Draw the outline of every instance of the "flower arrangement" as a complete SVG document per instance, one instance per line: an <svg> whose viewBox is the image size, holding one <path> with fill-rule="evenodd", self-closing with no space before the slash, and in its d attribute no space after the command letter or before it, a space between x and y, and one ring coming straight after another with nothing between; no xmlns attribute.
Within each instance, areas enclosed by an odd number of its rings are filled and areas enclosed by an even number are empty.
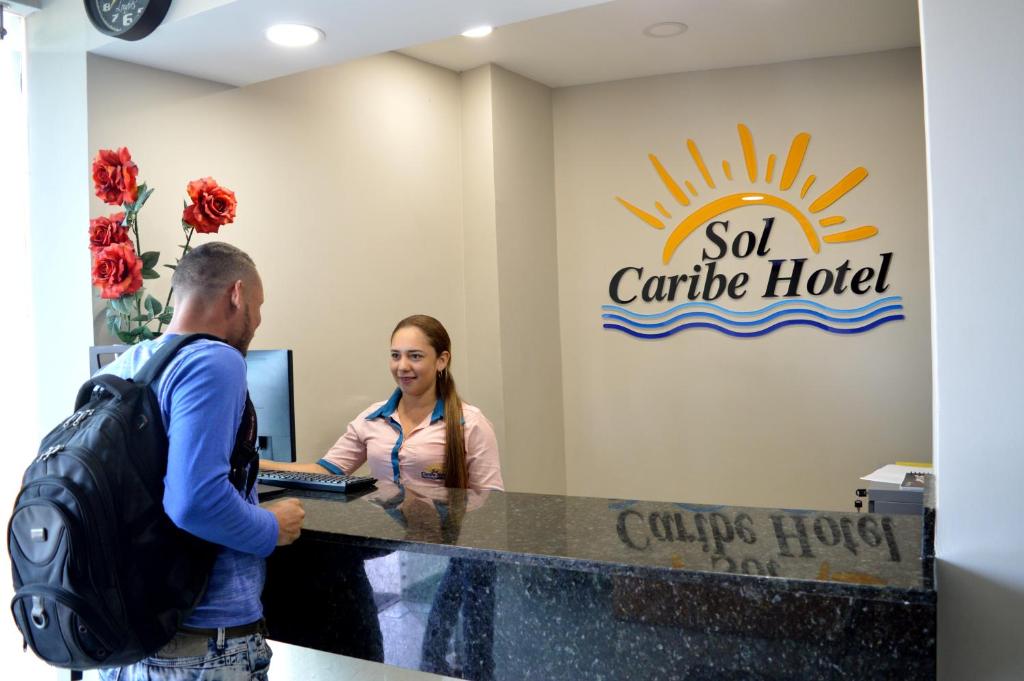
<svg viewBox="0 0 1024 681"><path fill-rule="evenodd" d="M89 247L92 253L92 283L107 302L106 322L108 329L123 343L131 344L158 337L173 314L170 289L164 304L144 291L143 280L160 278L157 268L160 256L158 251L142 251L140 240L138 214L154 191L144 183L138 184L138 169L126 147L115 150L101 149L92 163L92 176L96 195L107 204L120 207L122 211L90 220ZM196 232L204 234L217 233L222 226L234 221L237 203L233 191L219 185L213 178L207 177L189 182L186 189L189 200L185 201L181 221L185 242L182 246L181 257L191 250L191 240ZM163 266L173 270L180 258Z"/></svg>

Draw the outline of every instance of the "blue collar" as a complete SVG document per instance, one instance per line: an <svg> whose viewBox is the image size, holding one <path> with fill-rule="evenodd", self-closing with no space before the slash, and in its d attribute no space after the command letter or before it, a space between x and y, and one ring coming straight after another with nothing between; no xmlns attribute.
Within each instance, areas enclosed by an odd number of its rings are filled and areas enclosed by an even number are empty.
<svg viewBox="0 0 1024 681"><path fill-rule="evenodd" d="M391 417L396 410L402 395L400 388L396 388L386 403L366 416L366 420L372 420L383 417ZM438 398L430 418L431 425L444 417L444 399Z"/></svg>

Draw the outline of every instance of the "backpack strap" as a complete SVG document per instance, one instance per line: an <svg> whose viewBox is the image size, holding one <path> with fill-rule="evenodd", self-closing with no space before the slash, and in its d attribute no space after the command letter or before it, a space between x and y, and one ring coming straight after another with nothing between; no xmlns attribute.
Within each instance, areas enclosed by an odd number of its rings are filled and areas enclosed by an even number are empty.
<svg viewBox="0 0 1024 681"><path fill-rule="evenodd" d="M150 357L132 379L136 384L147 385L157 380L179 349L193 342L203 339L213 340L223 342L222 338L209 334L196 333L181 335L167 341Z"/></svg>
<svg viewBox="0 0 1024 681"><path fill-rule="evenodd" d="M240 491L247 497L255 484L259 470L259 451L256 445L258 429L257 416L255 408L247 391L241 419L234 446L230 458L229 480L234 487Z"/></svg>
<svg viewBox="0 0 1024 681"><path fill-rule="evenodd" d="M258 470L258 451L256 447L257 427L256 412L247 390L245 403L239 428L230 458L229 482L247 497L255 483ZM180 335L164 343L146 362L133 379L134 384L147 385L157 380L178 351L183 347L198 340L205 339L223 342L222 338L209 334L196 333Z"/></svg>

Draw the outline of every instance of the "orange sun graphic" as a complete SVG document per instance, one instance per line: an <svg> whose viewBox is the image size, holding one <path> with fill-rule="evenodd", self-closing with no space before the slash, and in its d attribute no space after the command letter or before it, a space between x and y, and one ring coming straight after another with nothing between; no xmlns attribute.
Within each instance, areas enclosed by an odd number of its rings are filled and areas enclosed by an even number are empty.
<svg viewBox="0 0 1024 681"><path fill-rule="evenodd" d="M831 206L854 188L868 176L868 170L857 166L831 187L812 200L804 212L790 202L773 194L749 191L729 194L693 209L670 233L663 250L663 263L668 264L680 244L693 232L708 221L737 207L748 205L768 205L785 211L797 221L813 251L819 254L822 240L828 243L845 243L871 238L879 232L876 226L866 225L826 234L820 238L806 213L817 215ZM778 182L779 191L789 191L798 177L811 137L809 133L800 132L793 139ZM691 206L698 193L691 180L685 180L682 187L666 169L656 155L649 153L649 159L664 185L681 206ZM748 179L751 184L756 184L760 175L753 137L745 124L737 125ZM704 182L709 189L716 189L716 184L694 140L687 139L687 148ZM618 196L617 200L632 213L647 224L657 229L663 229L667 226L662 219ZM817 219L819 227L827 228L846 223L845 215L828 215ZM764 182L772 184L777 155L769 154L764 169ZM799 197L803 201L817 179L814 174L809 174L800 188ZM722 160L722 170L727 181L734 181L731 166L727 160ZM655 208L663 218L670 219L673 215L659 202L655 202Z"/></svg>

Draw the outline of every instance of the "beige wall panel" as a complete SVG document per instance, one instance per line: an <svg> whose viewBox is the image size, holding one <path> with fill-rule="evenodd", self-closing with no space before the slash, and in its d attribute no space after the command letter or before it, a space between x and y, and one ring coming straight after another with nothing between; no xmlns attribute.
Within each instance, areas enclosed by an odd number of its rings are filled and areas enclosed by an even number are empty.
<svg viewBox="0 0 1024 681"><path fill-rule="evenodd" d="M252 254L265 282L264 320L252 348L293 348L295 355L297 446L300 460L315 460L332 444L352 418L371 402L386 398L393 388L387 361L388 337L397 319L412 313L433 314L446 324L457 348L466 346L461 215L460 104L458 75L399 55L387 54L230 91L141 67L96 58L89 62L91 147L128 146L156 193L142 212L143 248L161 250L163 262L169 262L181 240L179 221L186 182L208 174L235 191L239 201L237 222L223 229L220 236ZM163 297L170 280L165 275L152 289Z"/></svg>
<svg viewBox="0 0 1024 681"><path fill-rule="evenodd" d="M461 74L461 124L463 253L465 260L465 283L466 339L461 352L455 347L456 361L453 368L462 398L482 409L495 427L504 473L508 460L505 435L503 377L501 367L502 347L499 323L497 249L495 202L493 115L492 100L492 67L486 65Z"/></svg>
<svg viewBox="0 0 1024 681"><path fill-rule="evenodd" d="M895 459L930 460L931 454L928 259L921 77L918 51L913 50L649 78L557 90L554 99L559 272L568 490L571 494L849 510L859 476ZM775 187L793 135L806 130L812 137L798 182L813 172L821 178L813 190L819 193L857 166L867 166L870 176L836 205L837 213L851 216L845 227L874 223L880 235L854 244L828 245L815 257L792 218L776 220L769 258L809 257L814 267L836 267L849 257L854 263L875 264L881 252L894 251L889 293L903 296L906 318L860 335L843 336L792 326L760 338L736 339L708 330L690 330L660 341L641 341L601 327L601 304L607 304L609 279L621 266L644 266L646 275L688 273L708 242L702 230L685 240L668 267L660 262L667 233L689 210L675 203L646 158L654 152L679 180L693 179L699 202L748 188L736 124L745 123L752 131L763 174L767 154L776 152ZM753 281L738 309L758 309L768 263L728 256L719 263L719 270L752 272ZM614 197L626 197L652 212L658 200L675 216L665 232L652 229L619 206ZM702 182L686 149L686 139L694 138L719 184L713 191ZM765 209L749 206L728 213L733 232L760 226ZM817 298L826 305L855 307L854 296ZM729 159L736 182L726 186L720 160ZM663 302L643 311L656 313L669 307Z"/></svg>
<svg viewBox="0 0 1024 681"><path fill-rule="evenodd" d="M507 486L513 490L565 494L565 471L556 238L551 91L548 87L498 67L492 67L494 119L494 155L502 347L505 406L506 445L503 464Z"/></svg>

